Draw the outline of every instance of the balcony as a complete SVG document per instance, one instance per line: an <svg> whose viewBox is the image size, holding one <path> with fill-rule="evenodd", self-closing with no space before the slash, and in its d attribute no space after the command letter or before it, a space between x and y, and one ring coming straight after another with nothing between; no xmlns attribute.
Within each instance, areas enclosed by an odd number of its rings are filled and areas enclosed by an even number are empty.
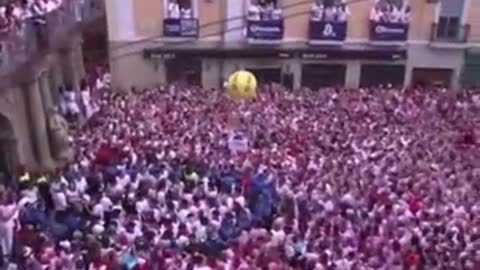
<svg viewBox="0 0 480 270"><path fill-rule="evenodd" d="M433 23L431 27L431 34L430 41L432 46L443 47L463 47L467 41L469 36L470 29L470 25L466 24L467 25L461 25L457 23Z"/></svg>
<svg viewBox="0 0 480 270"><path fill-rule="evenodd" d="M199 23L198 19L194 18L166 18L163 22L163 29L164 37L168 38L179 39L197 39L199 35Z"/></svg>
<svg viewBox="0 0 480 270"><path fill-rule="evenodd" d="M0 78L12 74L21 74L22 67L34 62L34 60L65 45L71 37L72 33L79 31L81 26L104 15L104 8L101 1L92 0L80 1L62 0L60 4L51 10L42 14L25 18L17 25L12 25L6 29L3 29L0 39ZM3 82L7 80L0 79Z"/></svg>
<svg viewBox="0 0 480 270"><path fill-rule="evenodd" d="M350 12L346 4L342 0L342 4L335 6L333 1L316 1L312 7L309 25L309 34L310 44L315 45L341 45L345 41L347 33L347 23Z"/></svg>

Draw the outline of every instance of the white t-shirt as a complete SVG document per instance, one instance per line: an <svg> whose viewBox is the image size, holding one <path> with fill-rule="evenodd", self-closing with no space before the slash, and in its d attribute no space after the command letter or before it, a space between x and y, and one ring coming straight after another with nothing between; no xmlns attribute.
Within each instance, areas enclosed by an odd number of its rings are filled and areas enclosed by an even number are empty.
<svg viewBox="0 0 480 270"><path fill-rule="evenodd" d="M68 206L66 194L62 191L57 191L52 194L53 200L54 201L56 210L62 211L66 210Z"/></svg>
<svg viewBox="0 0 480 270"><path fill-rule="evenodd" d="M177 3L173 2L170 2L168 5L168 17L171 18L180 18L180 7Z"/></svg>

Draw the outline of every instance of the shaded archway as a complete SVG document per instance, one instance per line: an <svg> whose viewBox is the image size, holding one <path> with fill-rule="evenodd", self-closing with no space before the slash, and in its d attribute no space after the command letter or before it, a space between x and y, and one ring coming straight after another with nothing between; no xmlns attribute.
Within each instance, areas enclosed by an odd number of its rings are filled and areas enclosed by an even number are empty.
<svg viewBox="0 0 480 270"><path fill-rule="evenodd" d="M0 176L0 180L5 180L14 177L15 172L15 168L17 167L18 158L17 151L17 142L13 128L9 119L4 116L5 115L0 114ZM1 179L1 178L6 177L6 179Z"/></svg>

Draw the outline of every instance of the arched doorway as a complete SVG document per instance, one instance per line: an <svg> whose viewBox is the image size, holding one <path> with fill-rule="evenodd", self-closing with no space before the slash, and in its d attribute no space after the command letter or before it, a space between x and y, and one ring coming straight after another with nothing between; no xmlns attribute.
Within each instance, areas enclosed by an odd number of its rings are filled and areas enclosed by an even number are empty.
<svg viewBox="0 0 480 270"><path fill-rule="evenodd" d="M17 143L14 132L13 128L9 120L4 116L0 113L0 180L13 179L17 165L18 160L17 151ZM7 179L2 179L4 177Z"/></svg>

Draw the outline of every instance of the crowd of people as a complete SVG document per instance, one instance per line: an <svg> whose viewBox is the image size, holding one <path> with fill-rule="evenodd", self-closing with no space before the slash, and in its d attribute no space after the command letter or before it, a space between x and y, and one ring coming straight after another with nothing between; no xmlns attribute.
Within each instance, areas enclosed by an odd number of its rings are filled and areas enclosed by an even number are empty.
<svg viewBox="0 0 480 270"><path fill-rule="evenodd" d="M263 20L267 21L272 20L278 20L282 19L283 15L282 9L278 6L277 1L273 0L251 0L248 9L248 19L254 21L258 21Z"/></svg>
<svg viewBox="0 0 480 270"><path fill-rule="evenodd" d="M407 0L376 0L376 5L372 8L370 16L370 20L377 22L388 23L403 23L408 24L410 21L410 7Z"/></svg>
<svg viewBox="0 0 480 270"><path fill-rule="evenodd" d="M313 2L312 11L312 20L315 21L339 22L346 22L348 18L349 12L347 5L345 1L339 0L317 0Z"/></svg>
<svg viewBox="0 0 480 270"><path fill-rule="evenodd" d="M269 88L262 89L255 100L233 102L221 91L174 85L150 89L134 89L128 94L112 92L103 78L96 83L101 89L92 84L90 100L98 106L98 111L74 134L75 160L65 168L54 172L22 172L16 188L0 187L0 245L5 265L11 264L11 269L90 270L145 269L151 270L276 269L328 270L480 269L480 93L468 90L457 92L427 89L334 89L287 91Z"/></svg>

